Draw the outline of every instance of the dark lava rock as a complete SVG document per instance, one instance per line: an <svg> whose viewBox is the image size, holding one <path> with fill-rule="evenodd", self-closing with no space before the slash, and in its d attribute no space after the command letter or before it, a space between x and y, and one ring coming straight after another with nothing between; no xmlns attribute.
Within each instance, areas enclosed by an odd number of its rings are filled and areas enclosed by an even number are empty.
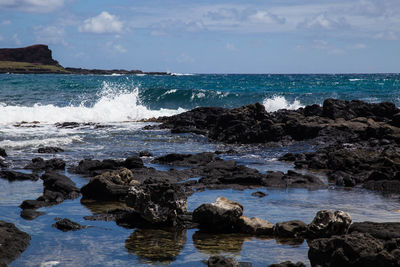
<svg viewBox="0 0 400 267"><path fill-rule="evenodd" d="M118 200L123 201L127 195L129 190L129 186L139 182L133 179L133 173L129 169L123 168L118 170L112 171L108 171L96 176L89 181L89 183L81 188L81 192L84 199L105 200Z"/></svg>
<svg viewBox="0 0 400 267"><path fill-rule="evenodd" d="M210 152L202 152L204 153L192 154L168 154L164 156L158 157L153 160L152 163L162 164L166 164L180 166L203 166L207 164L216 160L215 154Z"/></svg>
<svg viewBox="0 0 400 267"><path fill-rule="evenodd" d="M23 209L20 214L21 217L26 220L32 220L40 216L45 214L45 212L37 211L34 209Z"/></svg>
<svg viewBox="0 0 400 267"><path fill-rule="evenodd" d="M267 221L259 218L253 217L249 218L245 216L241 216L238 221L237 221L235 226L238 232L247 234L256 235L272 235L274 232L274 225Z"/></svg>
<svg viewBox="0 0 400 267"><path fill-rule="evenodd" d="M307 224L301 221L297 220L292 220L294 221L291 221L276 223L274 231L274 233L277 237L288 238L296 238L304 236L304 234L307 228Z"/></svg>
<svg viewBox="0 0 400 267"><path fill-rule="evenodd" d="M310 238L316 238L329 237L333 235L341 235L346 233L352 221L350 216L348 213L341 211L337 211L333 212L326 210L318 211L312 222L307 226L307 231L306 235Z"/></svg>
<svg viewBox="0 0 400 267"><path fill-rule="evenodd" d="M193 221L199 224L200 229L204 231L211 232L217 231L218 232L232 232L238 221L240 217L243 213L243 206L237 202L231 201L224 197L218 197L215 203L211 203L203 204L197 208L193 212Z"/></svg>
<svg viewBox="0 0 400 267"><path fill-rule="evenodd" d="M87 159L81 160L77 166L69 169L72 172L91 176L95 176L107 171L115 170L124 167L130 169L139 169L144 167L143 162L141 158L136 156L132 156L123 161L111 159L105 159L101 161L97 160Z"/></svg>
<svg viewBox="0 0 400 267"><path fill-rule="evenodd" d="M33 210L46 206L47 203L43 200L24 200L19 207L24 210L25 209L33 209Z"/></svg>
<svg viewBox="0 0 400 267"><path fill-rule="evenodd" d="M64 151L62 148L56 147L42 147L38 149L38 153L48 153L52 154L61 152L65 152Z"/></svg>
<svg viewBox="0 0 400 267"><path fill-rule="evenodd" d="M42 158L39 157L37 158L32 159L32 163L31 163L24 167L24 169L41 170L64 170L66 165L65 161L61 159L55 158L49 160L45 160Z"/></svg>
<svg viewBox="0 0 400 267"><path fill-rule="evenodd" d="M312 266L364 266L369 267L376 266L380 267L393 266L399 266L400 264L399 258L397 258L388 251L385 248L384 242L371 236L370 234L355 233L341 236L334 236L330 238L324 238L312 240L309 244L309 249L308 256Z"/></svg>
<svg viewBox="0 0 400 267"><path fill-rule="evenodd" d="M12 61L21 62L38 63L46 65L54 65L59 66L58 62L52 58L52 52L47 45L37 44L39 45L34 45L22 48L6 48L0 49L0 61Z"/></svg>
<svg viewBox="0 0 400 267"><path fill-rule="evenodd" d="M57 123L54 125L58 128L65 128L69 129L76 128L80 126L80 124L76 122L65 122L61 123Z"/></svg>
<svg viewBox="0 0 400 267"><path fill-rule="evenodd" d="M5 150L6 149L0 148L0 156L3 157L7 157L8 156Z"/></svg>
<svg viewBox="0 0 400 267"><path fill-rule="evenodd" d="M266 196L269 195L265 193L260 191L256 191L258 192L254 192L250 195L255 196L261 198Z"/></svg>
<svg viewBox="0 0 400 267"><path fill-rule="evenodd" d="M151 153L148 151L140 151L139 153L139 157L152 157L153 156L152 153Z"/></svg>
<svg viewBox="0 0 400 267"><path fill-rule="evenodd" d="M70 220L66 218L62 219L59 219L55 224L51 225L64 232L69 231L74 231L89 228L86 226L84 226Z"/></svg>
<svg viewBox="0 0 400 267"><path fill-rule="evenodd" d="M207 266L210 267L239 267L240 265L234 258L222 256L212 256L208 259L207 264Z"/></svg>
<svg viewBox="0 0 400 267"><path fill-rule="evenodd" d="M8 165L4 160L0 158L0 166L1 168L5 168L9 166Z"/></svg>
<svg viewBox="0 0 400 267"><path fill-rule="evenodd" d="M13 171L9 171L3 170L4 171L0 171L0 178L2 178L6 179L10 181L23 180L27 180L36 181L40 178L35 174L29 174L18 172Z"/></svg>
<svg viewBox="0 0 400 267"><path fill-rule="evenodd" d="M351 233L367 233L376 238L384 240L396 239L400 238L400 223L398 222L387 222L383 223L367 222L354 222L350 227L348 232Z"/></svg>
<svg viewBox="0 0 400 267"><path fill-rule="evenodd" d="M271 264L267 266L269 267L306 267L306 265L305 264L301 262L293 263L290 261L284 261L286 262L282 262L278 264Z"/></svg>
<svg viewBox="0 0 400 267"><path fill-rule="evenodd" d="M5 222L0 220L0 242L1 246L0 253L0 266L6 266L14 260L29 246L30 240L30 236L26 233L18 229L14 224Z"/></svg>
<svg viewBox="0 0 400 267"><path fill-rule="evenodd" d="M157 180L149 179L140 184L137 183L130 186L128 194L126 198L126 204L130 207L146 221L153 225L161 225L174 226L178 224L178 215L186 213L186 203L187 197L182 185L165 182L161 182Z"/></svg>
<svg viewBox="0 0 400 267"><path fill-rule="evenodd" d="M124 163L124 167L129 168L127 169L132 169L143 168L144 166L143 162L141 158L136 156L131 156L126 159Z"/></svg>
<svg viewBox="0 0 400 267"><path fill-rule="evenodd" d="M154 264L160 265L161 262L165 265L175 260L185 246L187 238L186 234L186 230L177 228L173 230L155 229L136 229L125 242L125 247L129 253L132 253L145 261L149 261Z"/></svg>

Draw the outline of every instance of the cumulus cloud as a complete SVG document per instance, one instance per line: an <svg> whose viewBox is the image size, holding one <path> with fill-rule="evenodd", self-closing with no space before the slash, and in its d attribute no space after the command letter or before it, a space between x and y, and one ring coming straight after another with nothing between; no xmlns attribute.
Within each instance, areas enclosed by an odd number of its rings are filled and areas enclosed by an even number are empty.
<svg viewBox="0 0 400 267"><path fill-rule="evenodd" d="M83 25L79 26L78 29L81 32L85 32L98 34L111 33L122 33L123 29L123 22L118 19L115 15L111 15L111 14L105 11L103 11L97 16L87 19L83 22Z"/></svg>
<svg viewBox="0 0 400 267"><path fill-rule="evenodd" d="M64 4L64 0L0 0L0 8L13 9L15 9L26 12L45 13L51 12L52 11L63 6Z"/></svg>
<svg viewBox="0 0 400 267"><path fill-rule="evenodd" d="M45 27L43 26L39 26L34 28L34 34L36 38L36 41L40 43L57 44L67 45L67 43L65 40L65 33L64 28L55 26L49 26Z"/></svg>
<svg viewBox="0 0 400 267"><path fill-rule="evenodd" d="M342 28L349 27L349 24L344 17L334 18L329 17L326 13L322 13L312 17L308 17L303 20L302 22L298 24L298 28L313 29L321 29L325 30L338 29Z"/></svg>

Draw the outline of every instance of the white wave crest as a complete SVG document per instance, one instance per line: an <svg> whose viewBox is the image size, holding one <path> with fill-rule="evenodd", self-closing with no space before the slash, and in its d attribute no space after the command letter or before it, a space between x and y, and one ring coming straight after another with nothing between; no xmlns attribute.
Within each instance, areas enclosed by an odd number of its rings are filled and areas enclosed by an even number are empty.
<svg viewBox="0 0 400 267"><path fill-rule="evenodd" d="M181 108L175 110L169 109L151 110L141 104L139 96L139 89L137 86L133 91L129 91L112 84L104 83L102 90L99 95L99 100L91 107L84 106L84 102L78 106L69 106L61 107L50 104L46 105L36 104L32 106L0 106L0 124L17 123L23 121L29 122L38 121L41 123L51 123L71 121L76 122L85 122L108 123L115 122L136 121L153 117L168 116L186 111Z"/></svg>
<svg viewBox="0 0 400 267"><path fill-rule="evenodd" d="M284 96L273 96L273 98L268 98L264 99L263 104L265 107L266 111L270 112L274 112L280 109L285 109L294 110L299 108L304 107L298 100L294 100L291 104L290 102L286 100Z"/></svg>

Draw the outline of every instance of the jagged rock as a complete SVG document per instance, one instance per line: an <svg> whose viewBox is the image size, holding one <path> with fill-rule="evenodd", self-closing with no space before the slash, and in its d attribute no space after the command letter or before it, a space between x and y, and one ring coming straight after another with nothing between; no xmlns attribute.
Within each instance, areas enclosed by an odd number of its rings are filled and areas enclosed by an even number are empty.
<svg viewBox="0 0 400 267"><path fill-rule="evenodd" d="M290 261L284 261L286 262L282 262L278 264L271 264L267 266L269 267L306 267L306 265L305 264L301 262L293 263Z"/></svg>
<svg viewBox="0 0 400 267"><path fill-rule="evenodd" d="M7 157L8 156L5 150L6 149L0 148L0 156L3 157Z"/></svg>
<svg viewBox="0 0 400 267"><path fill-rule="evenodd" d="M312 266L367 266L365 267L374 266L399 266L400 262L398 257L397 259L386 250L383 242L370 236L372 235L359 233L357 234L356 233L340 236L335 236L328 238L315 239L309 242L309 249L308 256Z"/></svg>
<svg viewBox="0 0 400 267"><path fill-rule="evenodd" d="M6 266L19 256L29 245L31 237L26 233L18 229L14 224L5 222L0 220L0 242L1 246L0 253L0 266Z"/></svg>
<svg viewBox="0 0 400 267"><path fill-rule="evenodd" d="M153 156L152 153L148 152L150 151L144 150L146 151L140 151L139 153L139 157L152 157Z"/></svg>
<svg viewBox="0 0 400 267"><path fill-rule="evenodd" d="M182 185L165 182L161 182L152 179L148 179L144 183L131 185L129 189L129 192L126 198L126 204L130 207L146 221L151 224L156 225L177 225L177 219L179 214L185 214L187 204L186 202L187 198Z"/></svg>
<svg viewBox="0 0 400 267"><path fill-rule="evenodd" d="M208 259L207 264L207 266L210 267L239 267L240 265L234 258L222 256L212 256Z"/></svg>
<svg viewBox="0 0 400 267"><path fill-rule="evenodd" d="M107 200L124 200L127 195L128 195L129 187L139 182L133 179L133 174L130 170L125 168L121 168L121 169L113 171L108 171L101 174L91 179L88 184L81 188L81 192L84 199Z"/></svg>
<svg viewBox="0 0 400 267"><path fill-rule="evenodd" d="M347 213L339 210L339 211L332 212L327 210L318 211L312 222L307 226L307 237L316 238L329 237L333 235L341 235L346 233L352 221L350 215Z"/></svg>
<svg viewBox="0 0 400 267"><path fill-rule="evenodd" d="M303 236L307 228L307 224L301 221L297 220L292 220L294 221L291 221L276 223L274 230L274 234L278 237L289 238L297 238Z"/></svg>
<svg viewBox="0 0 400 267"><path fill-rule="evenodd" d="M62 219L60 219L54 224L52 226L64 232L69 231L73 231L89 228L86 226L84 226L70 220L66 218Z"/></svg>
<svg viewBox="0 0 400 267"><path fill-rule="evenodd" d="M32 159L32 163L31 163L24 167L24 169L41 170L55 170L57 169L64 170L66 165L65 161L61 159L55 158L49 160L45 160L42 158L39 157L37 158Z"/></svg>
<svg viewBox="0 0 400 267"><path fill-rule="evenodd" d="M207 231L215 231L232 232L240 217L243 213L243 207L240 203L229 200L224 197L218 197L215 203L211 203L203 204L194 210L193 215L193 221L199 224L200 229Z"/></svg>
<svg viewBox="0 0 400 267"><path fill-rule="evenodd" d="M21 180L27 180L36 181L40 178L35 174L29 174L18 172L13 171L9 171L3 170L4 171L0 171L0 178L2 178L6 179L10 181Z"/></svg>
<svg viewBox="0 0 400 267"><path fill-rule="evenodd" d="M52 154L61 152L65 152L64 151L62 148L56 147L42 147L38 149L38 153L48 153Z"/></svg>
<svg viewBox="0 0 400 267"><path fill-rule="evenodd" d="M267 221L256 217L249 218L245 216L241 216L237 222L236 223L237 231L241 233L244 233L254 235L272 235L274 231L274 225Z"/></svg>
<svg viewBox="0 0 400 267"><path fill-rule="evenodd" d="M262 198L268 195L268 194L265 193L260 191L256 191L258 192L254 192L250 195L255 196L261 198Z"/></svg>
<svg viewBox="0 0 400 267"><path fill-rule="evenodd" d="M124 161L109 159L105 159L101 161L97 160L87 159L81 160L77 166L70 169L71 172L92 176L101 175L103 172L115 170L124 167L130 169L138 169L144 167L143 162L140 157L135 156L131 156Z"/></svg>

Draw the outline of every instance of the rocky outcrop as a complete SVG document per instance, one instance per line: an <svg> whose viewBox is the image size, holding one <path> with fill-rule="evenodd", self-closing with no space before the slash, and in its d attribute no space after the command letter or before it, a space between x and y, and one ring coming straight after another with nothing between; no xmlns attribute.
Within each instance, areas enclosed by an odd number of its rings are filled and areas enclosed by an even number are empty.
<svg viewBox="0 0 400 267"><path fill-rule="evenodd" d="M130 186L126 199L126 204L133 209L135 213L139 214L142 219L153 225L163 225L174 226L178 224L178 215L184 214L186 212L187 198L183 186L166 182L162 183L155 180L149 179L141 184L134 184Z"/></svg>
<svg viewBox="0 0 400 267"><path fill-rule="evenodd" d="M348 213L341 211L337 211L333 212L326 210L318 211L312 222L307 226L306 234L308 238L315 238L330 237L334 235L342 235L346 233L352 221L350 216Z"/></svg>
<svg viewBox="0 0 400 267"><path fill-rule="evenodd" d="M210 152L202 152L204 153L192 154L168 154L164 156L158 157L153 160L152 163L163 164L173 165L178 166L185 166L189 167L194 166L198 167L199 166L203 166L207 164L216 160L221 160L218 158L216 158L215 154Z"/></svg>
<svg viewBox="0 0 400 267"><path fill-rule="evenodd" d="M293 221L280 222L275 224L274 232L275 236L282 238L299 238L303 237L305 232L307 228L307 224L301 221L297 220L291 220Z"/></svg>
<svg viewBox="0 0 400 267"><path fill-rule="evenodd" d="M125 159L125 161L119 160L109 159L105 159L101 161L100 160L84 159L79 162L78 166L70 168L69 171L75 173L82 174L90 176L95 176L103 173L109 171L124 167L130 169L134 169L141 168L144 166L143 162L141 158L136 156L132 156Z"/></svg>
<svg viewBox="0 0 400 267"><path fill-rule="evenodd" d="M59 66L59 63L52 58L52 52L47 45L37 44L39 45L34 45L22 48L8 48L0 49L0 61L7 61L22 62L37 63L45 65L54 65Z"/></svg>
<svg viewBox="0 0 400 267"><path fill-rule="evenodd" d="M38 149L38 153L47 153L52 154L56 153L63 152L65 151L61 148L57 147L41 147Z"/></svg>
<svg viewBox="0 0 400 267"><path fill-rule="evenodd" d="M218 197L216 202L203 204L197 208L193 212L193 221L199 224L200 229L210 232L232 232L243 213L243 206L237 202L231 201L224 197Z"/></svg>
<svg viewBox="0 0 400 267"><path fill-rule="evenodd" d="M57 158L55 158L48 160L44 160L43 158L37 157L39 158L33 158L31 163L25 166L24 169L31 169L36 171L43 170L64 170L66 165L65 161L61 159Z"/></svg>
<svg viewBox="0 0 400 267"><path fill-rule="evenodd" d="M36 181L39 179L38 175L34 174L28 174L14 171L6 170L2 170L4 171L0 171L0 178L6 179L9 181L16 181L16 180L20 181L27 180Z"/></svg>
<svg viewBox="0 0 400 267"><path fill-rule="evenodd" d="M1 246L0 251L0 266L6 266L14 260L29 246L30 240L30 236L26 233L18 229L14 224L5 222L0 220L0 242Z"/></svg>
<svg viewBox="0 0 400 267"><path fill-rule="evenodd" d="M356 222L351 225L348 232L351 233L367 233L376 238L383 240L400 239L400 223L398 222L388 222L384 223L368 222Z"/></svg>

